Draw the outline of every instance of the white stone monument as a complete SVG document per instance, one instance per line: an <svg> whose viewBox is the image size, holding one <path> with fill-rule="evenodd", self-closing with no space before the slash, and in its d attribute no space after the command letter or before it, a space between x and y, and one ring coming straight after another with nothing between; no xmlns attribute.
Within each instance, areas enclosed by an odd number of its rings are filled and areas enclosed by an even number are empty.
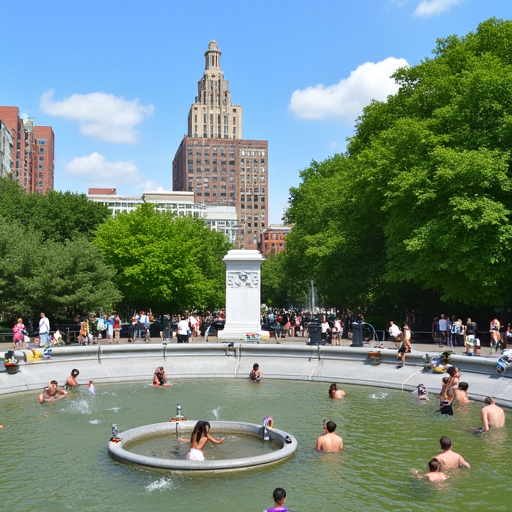
<svg viewBox="0 0 512 512"><path fill-rule="evenodd" d="M260 320L261 310L260 269L264 259L258 250L230 250L223 259L226 266L226 321L224 329L218 332L218 339L245 339L246 333L259 333L261 329Z"/></svg>

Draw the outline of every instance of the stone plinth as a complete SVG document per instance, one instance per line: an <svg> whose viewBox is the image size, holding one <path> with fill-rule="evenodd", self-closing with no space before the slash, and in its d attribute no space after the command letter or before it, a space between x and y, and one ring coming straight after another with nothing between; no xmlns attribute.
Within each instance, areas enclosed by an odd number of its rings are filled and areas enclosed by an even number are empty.
<svg viewBox="0 0 512 512"><path fill-rule="evenodd" d="M258 250L230 250L223 260L226 266L226 321L224 329L218 332L218 339L245 339L246 334L250 332L260 332L260 321L261 297L260 286L261 276L260 269L264 259Z"/></svg>

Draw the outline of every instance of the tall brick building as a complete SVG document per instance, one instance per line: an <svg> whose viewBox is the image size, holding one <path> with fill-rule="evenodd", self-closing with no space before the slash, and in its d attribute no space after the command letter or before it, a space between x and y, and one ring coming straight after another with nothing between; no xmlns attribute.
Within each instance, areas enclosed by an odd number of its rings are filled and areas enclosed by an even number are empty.
<svg viewBox="0 0 512 512"><path fill-rule="evenodd" d="M0 119L12 135L12 167L11 171L13 178L20 182L27 192L45 193L54 189L54 152L55 138L52 128L48 126L35 126L33 119L20 119L18 107L0 106Z"/></svg>
<svg viewBox="0 0 512 512"><path fill-rule="evenodd" d="M205 72L198 84L198 93L188 115L188 133L181 142L173 161L173 190L194 192L195 202L213 205L236 206L238 221L237 246L257 250L260 234L268 225L268 140L243 140L242 106L232 105L229 82L225 80L220 65L221 54L215 41L211 41L205 55Z"/></svg>

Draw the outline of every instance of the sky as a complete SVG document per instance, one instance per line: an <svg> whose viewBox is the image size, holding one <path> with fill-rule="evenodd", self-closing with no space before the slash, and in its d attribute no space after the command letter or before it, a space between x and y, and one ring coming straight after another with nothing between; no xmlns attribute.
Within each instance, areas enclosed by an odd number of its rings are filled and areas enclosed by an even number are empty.
<svg viewBox="0 0 512 512"><path fill-rule="evenodd" d="M354 134L355 120L370 100L384 101L398 89L390 76L399 66L412 66L431 56L437 39L474 32L480 22L492 17L512 19L512 0L261 0L254 2L231 0L180 2L176 0L48 0L44 2L0 0L0 31L3 49L0 59L0 106L18 106L22 117L33 118L37 126L52 126L55 136L55 189L86 193L89 187L115 187L119 195L140 195L147 190L172 190L172 160L187 129L187 114L197 94L197 84L204 74L204 54L213 39L222 53L220 66L229 85L233 104L243 106L243 139L268 140L269 202L269 223L280 223L288 202L290 187L300 186L300 172L314 160L320 162L346 149L346 139Z"/></svg>

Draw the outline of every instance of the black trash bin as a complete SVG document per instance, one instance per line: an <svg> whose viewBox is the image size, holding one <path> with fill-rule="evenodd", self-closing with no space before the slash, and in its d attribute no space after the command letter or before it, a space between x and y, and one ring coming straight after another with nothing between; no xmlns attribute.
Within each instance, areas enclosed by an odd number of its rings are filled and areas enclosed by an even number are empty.
<svg viewBox="0 0 512 512"><path fill-rule="evenodd" d="M359 323L354 322L353 324L352 322L352 342L351 347L363 347L363 325Z"/></svg>
<svg viewBox="0 0 512 512"><path fill-rule="evenodd" d="M316 322L312 322L307 325L308 331L308 336L309 340L306 345L325 345L325 340L322 340L321 333L321 324Z"/></svg>

